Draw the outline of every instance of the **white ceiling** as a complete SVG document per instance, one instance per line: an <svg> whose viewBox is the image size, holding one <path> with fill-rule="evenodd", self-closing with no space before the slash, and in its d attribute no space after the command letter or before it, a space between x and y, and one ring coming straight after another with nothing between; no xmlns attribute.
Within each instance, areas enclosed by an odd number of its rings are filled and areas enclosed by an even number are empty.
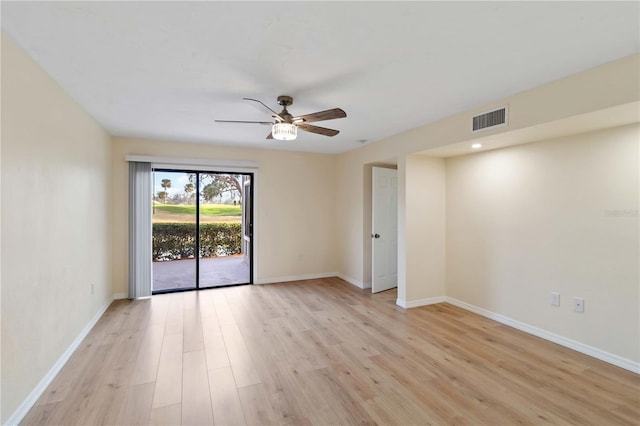
<svg viewBox="0 0 640 426"><path fill-rule="evenodd" d="M193 142L326 153L344 152L384 138L640 51L640 2L202 2L1 2L2 30L24 49L78 102L113 135ZM270 129L264 125L216 124L213 119L268 120L270 116L242 97L258 98L279 111L275 98L282 93L295 97L290 110L295 116L340 106L349 117L316 124L342 131L334 138L301 132L296 142L264 140Z"/></svg>

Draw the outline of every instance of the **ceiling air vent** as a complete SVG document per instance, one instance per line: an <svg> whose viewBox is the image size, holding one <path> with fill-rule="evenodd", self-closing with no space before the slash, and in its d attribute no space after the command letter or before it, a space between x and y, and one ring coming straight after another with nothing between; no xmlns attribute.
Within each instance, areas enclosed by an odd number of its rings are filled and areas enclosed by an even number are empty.
<svg viewBox="0 0 640 426"><path fill-rule="evenodd" d="M507 106L506 106L499 109L492 111L480 114L472 118L472 131L475 132L480 131L498 126L502 126L507 124Z"/></svg>

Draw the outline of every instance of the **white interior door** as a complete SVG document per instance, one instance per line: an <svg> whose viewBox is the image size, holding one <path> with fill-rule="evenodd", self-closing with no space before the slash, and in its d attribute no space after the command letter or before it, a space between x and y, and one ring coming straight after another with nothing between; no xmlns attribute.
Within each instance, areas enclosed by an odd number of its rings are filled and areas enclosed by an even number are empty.
<svg viewBox="0 0 640 426"><path fill-rule="evenodd" d="M373 167L372 172L372 260L372 292L375 293L397 287L397 170Z"/></svg>

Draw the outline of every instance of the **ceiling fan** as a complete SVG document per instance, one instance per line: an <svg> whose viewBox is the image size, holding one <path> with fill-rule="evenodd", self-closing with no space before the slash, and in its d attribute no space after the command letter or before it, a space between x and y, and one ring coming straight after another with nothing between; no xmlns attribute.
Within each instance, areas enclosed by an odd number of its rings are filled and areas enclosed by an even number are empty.
<svg viewBox="0 0 640 426"><path fill-rule="evenodd" d="M274 122L262 121L215 120L215 122L222 123L234 123L272 125L272 130L266 139L291 140L296 139L298 129L309 132L331 137L337 135L340 131L323 127L307 124L308 123L347 117L347 114L342 109L336 108L299 116L293 116L288 112L287 107L293 103L293 97L282 95L277 98L278 104L282 106L283 110L279 113L276 112L261 101L256 99L246 98L242 99L260 104L266 108L275 121Z"/></svg>

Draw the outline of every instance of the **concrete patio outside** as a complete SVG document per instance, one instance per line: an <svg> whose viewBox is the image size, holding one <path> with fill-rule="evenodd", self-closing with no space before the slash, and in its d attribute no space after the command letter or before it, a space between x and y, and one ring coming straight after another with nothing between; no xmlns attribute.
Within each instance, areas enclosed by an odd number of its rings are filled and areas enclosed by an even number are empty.
<svg viewBox="0 0 640 426"><path fill-rule="evenodd" d="M250 277L249 266L242 255L221 257L205 258L200 259L200 288L208 288L228 285L250 283ZM184 259L171 261L153 262L153 291L161 291L165 290L195 288L196 284L196 259Z"/></svg>

